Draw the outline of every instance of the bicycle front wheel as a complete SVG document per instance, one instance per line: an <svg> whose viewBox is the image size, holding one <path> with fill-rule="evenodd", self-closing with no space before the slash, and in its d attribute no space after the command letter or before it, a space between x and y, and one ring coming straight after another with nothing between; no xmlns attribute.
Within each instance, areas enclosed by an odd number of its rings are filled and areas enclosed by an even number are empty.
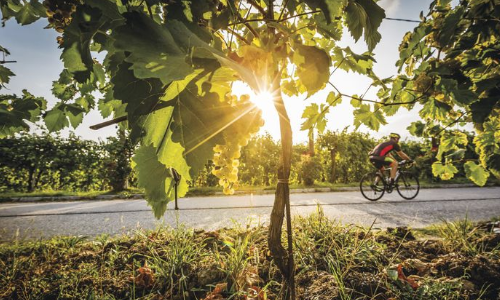
<svg viewBox="0 0 500 300"><path fill-rule="evenodd" d="M382 177L377 173L370 173L363 176L360 182L360 190L363 196L368 200L372 201L376 201L384 195L385 191L384 183Z"/></svg>
<svg viewBox="0 0 500 300"><path fill-rule="evenodd" d="M396 183L396 188L400 196L405 199L409 200L413 199L418 195L420 187L418 178L415 174L409 173L402 173L400 177L398 179Z"/></svg>

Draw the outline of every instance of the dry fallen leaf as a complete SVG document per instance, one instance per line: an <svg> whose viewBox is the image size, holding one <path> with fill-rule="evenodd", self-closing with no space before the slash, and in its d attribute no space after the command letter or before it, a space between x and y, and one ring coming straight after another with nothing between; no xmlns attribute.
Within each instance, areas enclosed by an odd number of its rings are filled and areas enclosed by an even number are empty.
<svg viewBox="0 0 500 300"><path fill-rule="evenodd" d="M416 290L419 286L418 282L417 282L412 278L410 278L406 277L403 271L403 267L402 264L399 264L397 268L398 274L398 279L403 282L406 282L414 289L412 290Z"/></svg>
<svg viewBox="0 0 500 300"><path fill-rule="evenodd" d="M147 266L147 262L145 262L144 266L139 268L137 271L139 273L134 279L135 284L138 286L148 288L154 285L155 279L153 271Z"/></svg>
<svg viewBox="0 0 500 300"><path fill-rule="evenodd" d="M217 284L213 291L208 294L207 295L203 300L223 300L225 299L222 295L221 293L227 288L227 283L221 283Z"/></svg>

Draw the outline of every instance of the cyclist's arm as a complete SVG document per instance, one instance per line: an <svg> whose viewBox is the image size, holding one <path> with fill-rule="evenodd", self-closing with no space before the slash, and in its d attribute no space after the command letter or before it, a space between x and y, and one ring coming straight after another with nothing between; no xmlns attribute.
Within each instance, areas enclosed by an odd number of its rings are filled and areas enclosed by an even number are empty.
<svg viewBox="0 0 500 300"><path fill-rule="evenodd" d="M410 160L412 159L408 156L402 151L398 151L397 153L399 157L400 157L405 160Z"/></svg>

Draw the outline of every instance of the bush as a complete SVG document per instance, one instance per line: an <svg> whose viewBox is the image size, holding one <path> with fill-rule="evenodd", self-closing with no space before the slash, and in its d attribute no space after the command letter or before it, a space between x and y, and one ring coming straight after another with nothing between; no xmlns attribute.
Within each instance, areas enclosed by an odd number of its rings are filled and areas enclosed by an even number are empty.
<svg viewBox="0 0 500 300"><path fill-rule="evenodd" d="M303 155L301 161L299 168L299 177L303 182L306 186L310 186L314 184L315 180L321 179L322 171L322 166L320 160L316 157L312 157L308 155Z"/></svg>

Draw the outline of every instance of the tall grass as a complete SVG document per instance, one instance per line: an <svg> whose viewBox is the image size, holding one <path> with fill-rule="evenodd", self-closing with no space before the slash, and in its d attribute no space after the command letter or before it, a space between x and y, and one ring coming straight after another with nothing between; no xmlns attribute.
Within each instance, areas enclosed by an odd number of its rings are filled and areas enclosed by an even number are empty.
<svg viewBox="0 0 500 300"><path fill-rule="evenodd" d="M485 252L485 244L477 242L484 233L472 222L469 219L467 214L464 219L452 221L443 220L441 224L435 226L435 230L439 237L443 238L444 245L449 252L459 252L470 256L474 256ZM497 250L500 249L500 246L497 246Z"/></svg>

